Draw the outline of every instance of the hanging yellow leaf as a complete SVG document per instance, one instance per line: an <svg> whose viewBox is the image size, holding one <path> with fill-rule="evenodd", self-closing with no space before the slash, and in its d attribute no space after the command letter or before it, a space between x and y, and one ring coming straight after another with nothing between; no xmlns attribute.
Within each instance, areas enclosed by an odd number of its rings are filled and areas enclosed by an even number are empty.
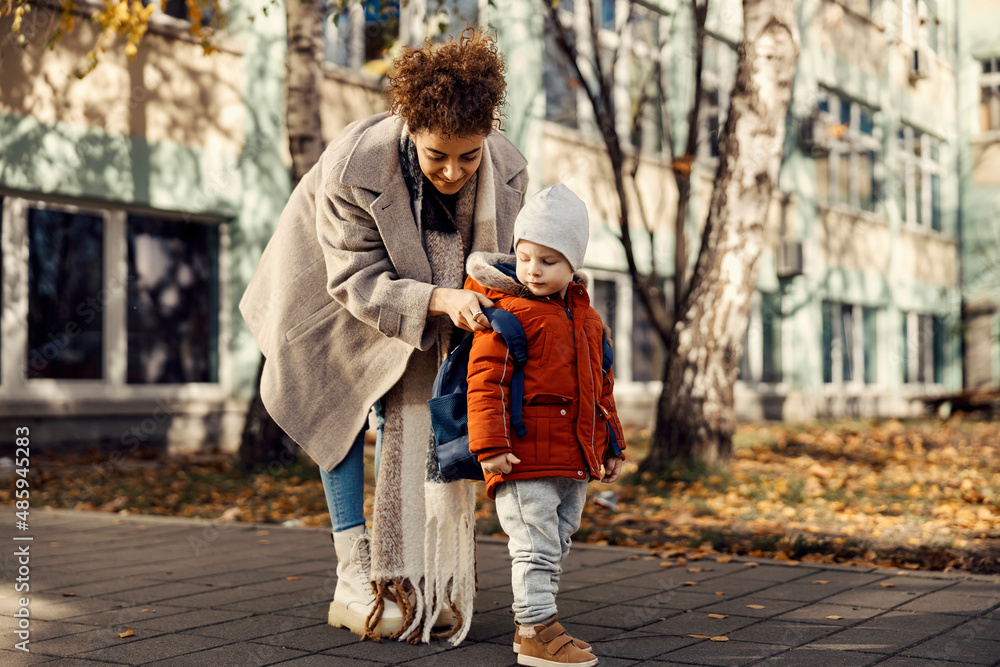
<svg viewBox="0 0 1000 667"><path fill-rule="evenodd" d="M126 638L134 636L134 632L129 628L125 628L127 629L123 632L118 634L120 638Z"/></svg>
<svg viewBox="0 0 1000 667"><path fill-rule="evenodd" d="M724 619L728 617L728 615L714 613L710 613L709 615L708 613L708 618L717 619L719 620Z"/></svg>

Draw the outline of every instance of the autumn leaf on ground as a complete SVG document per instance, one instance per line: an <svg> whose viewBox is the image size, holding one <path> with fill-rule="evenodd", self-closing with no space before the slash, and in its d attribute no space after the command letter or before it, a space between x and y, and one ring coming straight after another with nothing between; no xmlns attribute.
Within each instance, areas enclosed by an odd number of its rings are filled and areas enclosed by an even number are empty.
<svg viewBox="0 0 1000 667"><path fill-rule="evenodd" d="M681 586L695 586L699 585L699 583L694 581L685 581L680 583Z"/></svg>
<svg viewBox="0 0 1000 667"><path fill-rule="evenodd" d="M715 559L717 563L721 563L723 564L731 562L733 560L731 556L720 556Z"/></svg>
<svg viewBox="0 0 1000 667"><path fill-rule="evenodd" d="M77 593L73 592L63 592L62 595L64 597L75 597Z"/></svg>
<svg viewBox="0 0 1000 667"><path fill-rule="evenodd" d="M823 585L830 583L829 582L828 580L815 580L811 582L814 584Z"/></svg>
<svg viewBox="0 0 1000 667"><path fill-rule="evenodd" d="M284 578L288 581L296 581L301 580L301 576L289 576Z"/></svg>
<svg viewBox="0 0 1000 667"><path fill-rule="evenodd" d="M879 585L883 588L894 588L896 584L884 582Z"/></svg>
<svg viewBox="0 0 1000 667"><path fill-rule="evenodd" d="M824 618L831 620L839 620L843 619L843 617L838 615L829 615Z"/></svg>
<svg viewBox="0 0 1000 667"><path fill-rule="evenodd" d="M118 633L119 637L122 638L126 638L134 636L134 632L129 628L126 628L125 632Z"/></svg>
<svg viewBox="0 0 1000 667"><path fill-rule="evenodd" d="M692 567L687 569L687 572L692 573L696 573L709 572L713 571L713 568L707 567Z"/></svg>
<svg viewBox="0 0 1000 667"><path fill-rule="evenodd" d="M715 636L710 638L710 641L717 642L727 642L729 641L728 637L724 636Z"/></svg>
<svg viewBox="0 0 1000 667"><path fill-rule="evenodd" d="M746 605L746 608L757 610L761 610L766 608L766 606L756 604L752 604L750 605Z"/></svg>
<svg viewBox="0 0 1000 667"><path fill-rule="evenodd" d="M714 613L710 613L709 615L708 613L708 618L716 619L720 620L723 619L728 618L728 615Z"/></svg>
<svg viewBox="0 0 1000 667"><path fill-rule="evenodd" d="M695 634L688 634L689 637L701 639L711 639L711 636L707 635Z"/></svg>

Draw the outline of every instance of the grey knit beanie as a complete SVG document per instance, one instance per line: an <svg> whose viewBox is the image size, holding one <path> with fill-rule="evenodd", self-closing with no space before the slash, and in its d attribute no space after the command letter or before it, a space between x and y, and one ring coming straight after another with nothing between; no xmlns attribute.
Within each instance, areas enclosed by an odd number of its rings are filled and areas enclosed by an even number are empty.
<svg viewBox="0 0 1000 667"><path fill-rule="evenodd" d="M543 189L529 199L516 218L514 228L514 248L520 240L527 240L556 250L564 256L575 271L582 267L589 239L589 218L586 204L564 184L557 184Z"/></svg>

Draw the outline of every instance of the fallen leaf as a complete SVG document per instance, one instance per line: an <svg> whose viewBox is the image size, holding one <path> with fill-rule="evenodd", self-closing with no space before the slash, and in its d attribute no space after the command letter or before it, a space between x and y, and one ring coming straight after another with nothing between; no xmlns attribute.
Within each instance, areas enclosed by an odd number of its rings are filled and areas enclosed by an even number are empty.
<svg viewBox="0 0 1000 667"><path fill-rule="evenodd" d="M634 555L629 555L626 559L630 561L634 560L638 560L639 559L639 555L638 555L632 554Z"/></svg>
<svg viewBox="0 0 1000 667"><path fill-rule="evenodd" d="M761 610L766 608L766 606L754 604L750 604L752 605L746 605L746 608L758 610Z"/></svg>
<svg viewBox="0 0 1000 667"><path fill-rule="evenodd" d="M683 586L697 586L699 582L690 581L681 582L682 587Z"/></svg>
<svg viewBox="0 0 1000 667"><path fill-rule="evenodd" d="M285 579L289 581L296 581L301 580L301 576L289 576L285 578Z"/></svg>
<svg viewBox="0 0 1000 667"><path fill-rule="evenodd" d="M711 639L711 636L698 634L689 634L688 636L693 638L706 639Z"/></svg>
<svg viewBox="0 0 1000 667"><path fill-rule="evenodd" d="M751 561L750 562L746 562L744 565L747 567L752 568L759 567L759 563Z"/></svg>
<svg viewBox="0 0 1000 667"><path fill-rule="evenodd" d="M257 530L256 534L260 536L265 535L269 535L270 531L266 529L261 529Z"/></svg>
<svg viewBox="0 0 1000 667"><path fill-rule="evenodd" d="M724 619L728 617L728 615L714 613L710 613L709 615L708 613L708 618L719 619L719 620Z"/></svg>
<svg viewBox="0 0 1000 667"><path fill-rule="evenodd" d="M704 554L693 554L688 556L688 559L694 561L700 560L704 558Z"/></svg>
<svg viewBox="0 0 1000 667"><path fill-rule="evenodd" d="M886 588L894 588L895 584L884 582L880 584L881 587Z"/></svg>
<svg viewBox="0 0 1000 667"><path fill-rule="evenodd" d="M126 638L134 636L134 632L129 628L125 628L127 629L123 632L118 634L120 638Z"/></svg>
<svg viewBox="0 0 1000 667"><path fill-rule="evenodd" d="M829 615L824 618L831 620L840 620L844 617L837 615Z"/></svg>
<svg viewBox="0 0 1000 667"><path fill-rule="evenodd" d="M140 611L145 612L150 611L150 609L148 608L144 608Z"/></svg>
<svg viewBox="0 0 1000 667"><path fill-rule="evenodd" d="M73 592L64 592L63 591L62 596L67 597L75 597L77 593Z"/></svg>
<svg viewBox="0 0 1000 667"><path fill-rule="evenodd" d="M668 567L672 567L676 564L674 562L669 560L665 560L660 563L660 567L666 568Z"/></svg>
<svg viewBox="0 0 1000 667"><path fill-rule="evenodd" d="M257 542L258 545L268 545L270 541L263 539L259 540Z"/></svg>
<svg viewBox="0 0 1000 667"><path fill-rule="evenodd" d="M692 573L696 573L709 572L713 571L713 568L707 567L692 567L687 569L687 572Z"/></svg>
<svg viewBox="0 0 1000 667"><path fill-rule="evenodd" d="M725 593L721 591L714 592L716 596L721 596L725 595Z"/></svg>
<svg viewBox="0 0 1000 667"><path fill-rule="evenodd" d="M827 580L815 580L811 582L814 584L824 585L829 583L829 581Z"/></svg>
<svg viewBox="0 0 1000 667"><path fill-rule="evenodd" d="M137 531L144 531L147 529L146 526L142 525L138 526L136 528Z"/></svg>
<svg viewBox="0 0 1000 667"><path fill-rule="evenodd" d="M710 641L719 642L727 642L729 641L728 637L724 636L716 636L710 638Z"/></svg>
<svg viewBox="0 0 1000 667"><path fill-rule="evenodd" d="M715 559L717 563L728 563L732 561L732 557L730 556L720 556Z"/></svg>

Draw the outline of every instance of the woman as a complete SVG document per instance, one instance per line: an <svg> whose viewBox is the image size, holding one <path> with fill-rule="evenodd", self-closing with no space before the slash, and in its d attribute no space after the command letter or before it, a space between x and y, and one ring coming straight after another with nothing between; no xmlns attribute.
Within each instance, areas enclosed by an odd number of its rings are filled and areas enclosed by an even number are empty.
<svg viewBox="0 0 1000 667"><path fill-rule="evenodd" d="M505 85L504 64L493 39L469 29L457 40L437 48L408 49L396 62L387 92L391 112L356 122L343 131L294 190L239 306L266 359L261 384L261 396L273 419L320 464L331 516L339 574L328 622L376 639L381 636L428 641L433 624L454 614L451 630L441 634L457 644L469 630L475 586L474 499L470 484L441 484L428 464L430 425L426 404L437 367L445 355L455 326L472 332L489 325L480 310L493 304L483 295L463 290L465 258L473 251L510 251L515 218L527 187L526 160L498 131ZM363 433L370 407L382 398L384 417L371 535L366 534L363 510Z"/></svg>

